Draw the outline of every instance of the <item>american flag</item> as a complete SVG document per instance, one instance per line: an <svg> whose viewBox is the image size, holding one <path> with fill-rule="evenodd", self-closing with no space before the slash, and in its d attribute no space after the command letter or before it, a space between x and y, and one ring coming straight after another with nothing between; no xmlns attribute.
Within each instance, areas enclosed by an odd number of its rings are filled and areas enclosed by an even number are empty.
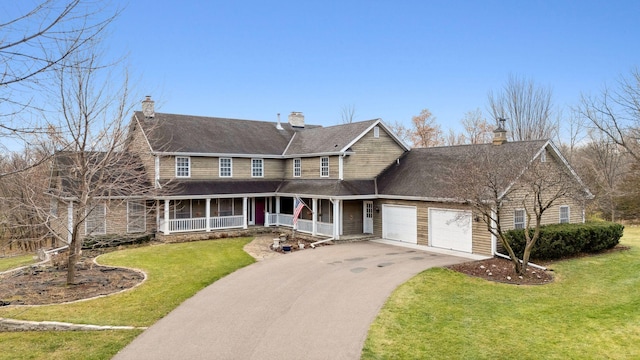
<svg viewBox="0 0 640 360"><path fill-rule="evenodd" d="M304 202L298 197L296 195L294 202L293 224L296 225L297 223L298 218L302 210L305 206Z"/></svg>

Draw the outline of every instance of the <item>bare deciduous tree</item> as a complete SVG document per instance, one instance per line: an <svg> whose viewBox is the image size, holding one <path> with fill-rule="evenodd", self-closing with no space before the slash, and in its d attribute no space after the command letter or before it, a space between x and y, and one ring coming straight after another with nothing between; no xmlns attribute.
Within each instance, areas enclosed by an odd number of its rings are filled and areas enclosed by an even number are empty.
<svg viewBox="0 0 640 360"><path fill-rule="evenodd" d="M352 105L346 105L341 108L341 120L343 124L348 124L353 123L356 117L356 110L355 105L351 104Z"/></svg>
<svg viewBox="0 0 640 360"><path fill-rule="evenodd" d="M482 115L482 111L478 108L478 109L465 113L465 117L461 120L464 130L464 137L466 142L472 144L479 144L488 143L492 141L494 126L490 125Z"/></svg>
<svg viewBox="0 0 640 360"><path fill-rule="evenodd" d="M436 120L428 109L423 109L418 116L412 116L412 129L409 130L409 137L413 147L421 148L428 147L439 146L444 144L444 140L440 126L435 120Z"/></svg>
<svg viewBox="0 0 640 360"><path fill-rule="evenodd" d="M129 98L129 90L126 74L122 77L113 75L116 66L103 66L96 48L89 53L79 53L68 60L69 62L57 70L58 84L56 98L59 108L57 115L62 119L62 123L52 122L48 136L54 148L59 150L53 157L53 182L49 192L53 199L57 199L68 206L64 211L67 219L61 223L53 221L46 222L54 236L69 245L67 283L72 284L75 280L75 266L79 259L84 236L103 231L104 221L100 222L94 219L104 219L109 209L131 199L142 199L153 191L153 185L137 157L124 150L127 139L126 118L132 108ZM41 219L49 218L51 209L35 199L28 202L39 214ZM116 86L108 79L123 78L123 83Z"/></svg>
<svg viewBox="0 0 640 360"><path fill-rule="evenodd" d="M495 94L490 91L488 98L490 111L496 120L500 118L507 119L510 139L516 141L527 140L552 139L557 131L557 125L552 118L553 114L552 93L551 89L538 86L532 81L511 74L502 90Z"/></svg>
<svg viewBox="0 0 640 360"><path fill-rule="evenodd" d="M599 96L592 96L582 95L581 103L577 110L594 128L601 132L612 141L626 150L636 161L640 163L640 71L636 68L627 76L620 77L616 86L613 90L605 87Z"/></svg>
<svg viewBox="0 0 640 360"><path fill-rule="evenodd" d="M410 146L410 131L405 125L400 122L396 120L393 124L388 124L389 129L402 141L406 144Z"/></svg>
<svg viewBox="0 0 640 360"><path fill-rule="evenodd" d="M488 145L465 147L466 153L457 160L448 177L457 179L449 184L461 203L467 203L477 212L491 234L495 236L507 252L513 263L517 273L523 274L527 267L532 249L539 237L543 214L561 199L583 196L581 186L570 172L552 162L542 162L538 159L533 159L534 151L504 151L505 145ZM519 260L509 243L503 228L505 212L516 208L525 209L525 230L526 242L523 259Z"/></svg>
<svg viewBox="0 0 640 360"><path fill-rule="evenodd" d="M40 91L51 86L52 75L63 66L80 66L87 60L72 56L91 46L117 16L120 11L107 15L106 4L92 0L42 0L33 2L21 1L13 2L10 7L11 11L0 25L0 32L2 36L0 43L0 64L2 68L0 75L0 140L0 148L6 148L9 144L19 146L28 141L25 137L36 132L46 131L46 126L35 120L40 116L20 116L27 110L40 111ZM23 170L15 168L12 172ZM73 58L77 63L69 62Z"/></svg>
<svg viewBox="0 0 640 360"><path fill-rule="evenodd" d="M591 130L589 133L589 142L577 150L576 163L584 179L589 183L589 187L593 190L596 197L594 204L601 213L612 221L616 221L619 199L626 194L621 188L622 184L630 170L629 155L617 144L600 132Z"/></svg>

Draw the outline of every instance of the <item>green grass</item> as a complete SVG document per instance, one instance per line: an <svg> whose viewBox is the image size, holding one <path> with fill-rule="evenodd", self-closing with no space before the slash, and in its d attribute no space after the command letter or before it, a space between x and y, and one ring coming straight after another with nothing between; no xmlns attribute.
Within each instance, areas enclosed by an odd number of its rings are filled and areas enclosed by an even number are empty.
<svg viewBox="0 0 640 360"><path fill-rule="evenodd" d="M0 258L0 272L27 265L32 264L36 262L33 255L20 255L22 256L17 256L2 258Z"/></svg>
<svg viewBox="0 0 640 360"><path fill-rule="evenodd" d="M425 271L398 288L388 300L371 327L362 354L363 359L601 359L623 359L640 358L640 256L640 228L626 228L621 244L631 246L631 250L559 262L550 267L555 270L556 281L552 284L540 286L517 286L493 283L469 277L446 269L436 268Z"/></svg>
<svg viewBox="0 0 640 360"><path fill-rule="evenodd" d="M109 359L141 333L141 331L81 331L77 332L26 332L0 333L0 360L35 359L57 360L62 359Z"/></svg>
<svg viewBox="0 0 640 360"><path fill-rule="evenodd" d="M43 320L102 325L117 325L148 326L154 323L184 301L209 284L238 269L254 262L253 258L241 249L251 238L230 239L149 246L108 253L98 258L99 262L106 265L131 267L144 270L148 276L147 281L134 290L94 300L63 305L55 305L36 307L16 307L0 310L0 317L30 320Z"/></svg>
<svg viewBox="0 0 640 360"><path fill-rule="evenodd" d="M119 251L103 255L98 259L101 264L136 268L144 270L149 277L145 283L131 291L98 299L70 304L35 307L14 307L0 310L0 317L39 321L56 321L102 325L150 326L201 289L230 273L254 262L253 258L243 251L243 247L251 238L230 239L150 246ZM0 359L108 359L137 336L141 331L119 330L121 331L0 333Z"/></svg>

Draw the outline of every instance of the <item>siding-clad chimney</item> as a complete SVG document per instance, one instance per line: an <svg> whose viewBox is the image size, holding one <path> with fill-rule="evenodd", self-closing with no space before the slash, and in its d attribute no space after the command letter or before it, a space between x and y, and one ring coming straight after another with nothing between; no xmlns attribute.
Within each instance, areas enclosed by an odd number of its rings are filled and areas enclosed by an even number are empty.
<svg viewBox="0 0 640 360"><path fill-rule="evenodd" d="M153 118L155 115L154 105L154 101L152 99L151 101L151 96L146 96L145 100L142 101L142 111L145 118Z"/></svg>
<svg viewBox="0 0 640 360"><path fill-rule="evenodd" d="M288 117L288 121L291 126L293 127L304 128L305 125L304 120L304 116L302 112L291 112L291 113Z"/></svg>
<svg viewBox="0 0 640 360"><path fill-rule="evenodd" d="M499 123L498 128L494 129L494 134L493 145L501 145L507 142L507 131L504 124L505 124L506 120L502 118L498 118Z"/></svg>

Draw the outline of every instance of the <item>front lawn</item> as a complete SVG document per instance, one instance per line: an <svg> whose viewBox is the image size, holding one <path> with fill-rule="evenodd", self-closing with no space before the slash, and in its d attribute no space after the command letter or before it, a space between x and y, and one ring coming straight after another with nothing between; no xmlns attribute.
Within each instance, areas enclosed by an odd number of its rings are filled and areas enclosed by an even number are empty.
<svg viewBox="0 0 640 360"><path fill-rule="evenodd" d="M362 359L600 359L623 359L640 358L640 253L640 228L627 228L620 244L631 246L631 250L605 254L559 262L550 266L555 272L555 282L549 285L533 286L520 286L492 283L441 268L427 270L398 288L389 299L372 325L362 353Z"/></svg>
<svg viewBox="0 0 640 360"><path fill-rule="evenodd" d="M230 239L149 246L118 251L101 256L98 261L104 265L132 267L144 270L148 276L147 281L136 289L119 294L98 299L63 305L0 308L0 317L40 321L56 321L102 325L150 326L201 289L230 273L254 262L253 258L243 251L243 247L251 238ZM68 359L85 358L108 359L135 337L140 331L118 331L80 332L0 333L0 359L31 359L44 358L43 353L49 359ZM91 344L103 344L98 347Z"/></svg>
<svg viewBox="0 0 640 360"><path fill-rule="evenodd" d="M4 272L4 271L27 265L32 264L36 262L33 255L29 254L29 255L14 256L10 257L0 258L0 272Z"/></svg>

